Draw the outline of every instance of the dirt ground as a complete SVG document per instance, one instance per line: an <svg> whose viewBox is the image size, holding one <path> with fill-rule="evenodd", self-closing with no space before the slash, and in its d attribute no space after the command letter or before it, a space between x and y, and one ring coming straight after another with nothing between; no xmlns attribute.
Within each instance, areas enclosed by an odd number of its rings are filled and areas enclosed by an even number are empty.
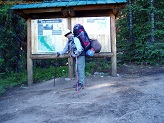
<svg viewBox="0 0 164 123"><path fill-rule="evenodd" d="M118 68L118 77L114 77L97 71L94 75L86 77L86 87L78 93L71 87L75 84L75 80L68 80L64 78L56 78L56 84L54 87L54 79L41 83L35 84L29 87L18 87L9 89L4 95L0 96L0 123L164 123L164 67L150 67L127 65Z"/></svg>

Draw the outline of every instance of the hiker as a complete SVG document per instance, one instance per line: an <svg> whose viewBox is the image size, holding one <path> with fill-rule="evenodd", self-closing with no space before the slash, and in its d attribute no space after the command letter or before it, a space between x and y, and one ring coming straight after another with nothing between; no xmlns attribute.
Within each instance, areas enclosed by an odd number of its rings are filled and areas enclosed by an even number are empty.
<svg viewBox="0 0 164 123"><path fill-rule="evenodd" d="M75 90L78 91L81 89L84 89L84 86L85 82L84 84L85 74L85 52L81 44L79 39L76 37L74 37L71 31L72 30L67 29L64 34L65 37L69 39L68 40L63 50L59 52L55 53L57 54L57 58L58 57L63 54L67 52L71 55L70 56L74 59L75 66L77 62L77 74L79 75L76 75L78 79L78 85L75 84L73 87L77 89ZM75 74L76 72L76 65L75 67ZM76 88L77 87L79 88Z"/></svg>

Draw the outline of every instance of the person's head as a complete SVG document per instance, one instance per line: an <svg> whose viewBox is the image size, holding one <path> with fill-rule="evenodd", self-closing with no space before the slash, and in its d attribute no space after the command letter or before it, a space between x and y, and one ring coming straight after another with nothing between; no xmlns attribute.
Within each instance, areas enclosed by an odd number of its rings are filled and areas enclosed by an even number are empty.
<svg viewBox="0 0 164 123"><path fill-rule="evenodd" d="M68 38L72 36L72 34L71 30L67 29L66 31L65 29L64 36Z"/></svg>

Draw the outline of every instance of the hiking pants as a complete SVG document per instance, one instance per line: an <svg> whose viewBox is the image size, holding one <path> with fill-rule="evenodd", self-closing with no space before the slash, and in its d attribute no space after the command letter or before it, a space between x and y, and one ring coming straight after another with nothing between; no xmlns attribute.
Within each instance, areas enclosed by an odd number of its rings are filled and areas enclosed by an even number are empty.
<svg viewBox="0 0 164 123"><path fill-rule="evenodd" d="M77 59L77 64L78 78L78 83L80 83L84 85L85 83L84 78L85 80L85 56L78 56ZM76 74L76 59L75 61L75 76Z"/></svg>

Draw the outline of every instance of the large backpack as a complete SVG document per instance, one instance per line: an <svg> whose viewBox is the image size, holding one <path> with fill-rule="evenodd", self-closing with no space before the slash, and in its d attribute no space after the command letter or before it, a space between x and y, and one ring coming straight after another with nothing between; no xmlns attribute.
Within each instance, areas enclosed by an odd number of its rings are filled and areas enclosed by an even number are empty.
<svg viewBox="0 0 164 123"><path fill-rule="evenodd" d="M101 45L99 41L95 39L90 39L91 43L91 48L90 49L86 51L86 56L92 56L90 57L94 56L95 53L99 53L101 50Z"/></svg>
<svg viewBox="0 0 164 123"><path fill-rule="evenodd" d="M88 35L84 28L81 24L76 24L73 29L74 36L78 38L80 41L85 51L86 51L91 48L91 43Z"/></svg>
<svg viewBox="0 0 164 123"><path fill-rule="evenodd" d="M93 48L95 52L95 53L99 53L101 51L101 47L102 47L100 43L97 39L93 39L89 40L91 41L91 48Z"/></svg>

